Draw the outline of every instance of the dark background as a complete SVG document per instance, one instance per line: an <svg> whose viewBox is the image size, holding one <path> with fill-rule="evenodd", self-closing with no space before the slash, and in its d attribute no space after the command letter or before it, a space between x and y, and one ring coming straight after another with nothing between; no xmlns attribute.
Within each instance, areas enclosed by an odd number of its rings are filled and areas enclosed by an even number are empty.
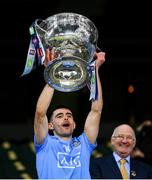
<svg viewBox="0 0 152 180"><path fill-rule="evenodd" d="M99 136L109 136L115 125L124 122L136 124L142 121L147 113L151 118L152 96L152 87L151 83L152 77L151 69L152 65L151 45L152 41L152 28L150 27L152 14L149 2L127 0L119 1L102 0L86 1L79 0L75 1L67 0L46 1L25 0L19 1L15 0L13 1L1 1L0 6L1 10L0 13L1 17L0 40L1 53L0 60L0 95L1 109L0 136L3 137L17 138L32 137L33 133L33 119L35 108L35 104L44 84L43 73L43 67L39 67L31 73L23 77L20 77L24 69L30 38L29 31L29 27L34 20L38 18L44 19L57 13L64 12L75 12L86 16L96 24L99 32L98 46L106 53L106 61L100 70L100 75L102 80L104 101L104 106L102 118L101 132ZM77 92L63 94L57 91L54 100L55 103L64 103L69 105L73 108L74 112L77 116L78 128L78 134L83 126L84 119L89 109L89 91L85 88ZM131 83L134 87L134 93L128 94L128 87Z"/></svg>

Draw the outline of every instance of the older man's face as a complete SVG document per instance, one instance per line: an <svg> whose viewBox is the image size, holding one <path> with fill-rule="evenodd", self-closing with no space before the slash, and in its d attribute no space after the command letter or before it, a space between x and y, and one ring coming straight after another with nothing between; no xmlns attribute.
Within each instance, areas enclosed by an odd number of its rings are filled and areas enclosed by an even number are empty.
<svg viewBox="0 0 152 180"><path fill-rule="evenodd" d="M126 125L121 125L123 126L119 126L115 132L115 133L111 139L111 143L113 147L115 152L121 157L124 158L128 156L132 151L135 145L136 139L135 141L135 136L133 131L130 127Z"/></svg>

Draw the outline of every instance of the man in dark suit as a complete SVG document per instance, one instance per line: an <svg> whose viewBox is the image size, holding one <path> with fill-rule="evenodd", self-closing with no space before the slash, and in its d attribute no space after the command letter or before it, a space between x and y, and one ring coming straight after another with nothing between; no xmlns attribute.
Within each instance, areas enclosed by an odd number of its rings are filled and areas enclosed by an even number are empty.
<svg viewBox="0 0 152 180"><path fill-rule="evenodd" d="M131 154L134 147L135 147L136 141L135 133L134 131L130 126L126 124L122 124L114 129L114 131L111 137L111 144L113 148L113 153L103 157L97 158L92 159L91 163L90 164L90 171L92 179L152 179L152 168L151 166L140 161L134 160L136 159L131 158ZM125 159L125 163L124 167L126 172L126 176L124 178L124 174L121 170L121 162L120 164L121 159Z"/></svg>

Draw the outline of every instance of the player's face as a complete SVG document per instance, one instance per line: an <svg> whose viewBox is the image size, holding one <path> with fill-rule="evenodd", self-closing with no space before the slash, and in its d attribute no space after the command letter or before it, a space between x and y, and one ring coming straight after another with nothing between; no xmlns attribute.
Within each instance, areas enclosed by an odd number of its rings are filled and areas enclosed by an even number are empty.
<svg viewBox="0 0 152 180"><path fill-rule="evenodd" d="M55 134L61 137L71 137L74 129L75 129L75 124L72 113L69 109L64 108L60 108L56 110L53 113L51 122L48 124L51 124L50 129L52 129L54 133Z"/></svg>

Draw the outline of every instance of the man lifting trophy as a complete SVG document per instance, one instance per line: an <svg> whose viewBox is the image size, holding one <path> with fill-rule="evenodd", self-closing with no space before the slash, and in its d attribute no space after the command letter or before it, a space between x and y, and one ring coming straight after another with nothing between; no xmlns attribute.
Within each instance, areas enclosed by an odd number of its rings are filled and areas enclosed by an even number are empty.
<svg viewBox="0 0 152 180"><path fill-rule="evenodd" d="M24 71L22 75L28 74L33 68L34 62L36 58L39 62L37 63L45 66L44 71L44 79L50 86L59 91L65 92L69 92L76 91L82 88L86 85L88 85L90 89L92 96L96 96L96 77L94 57L97 49L98 31L96 27L93 22L86 17L82 15L74 13L60 13L51 16L44 20L38 19L31 25L30 30L31 39ZM35 57L37 53L37 58Z"/></svg>

